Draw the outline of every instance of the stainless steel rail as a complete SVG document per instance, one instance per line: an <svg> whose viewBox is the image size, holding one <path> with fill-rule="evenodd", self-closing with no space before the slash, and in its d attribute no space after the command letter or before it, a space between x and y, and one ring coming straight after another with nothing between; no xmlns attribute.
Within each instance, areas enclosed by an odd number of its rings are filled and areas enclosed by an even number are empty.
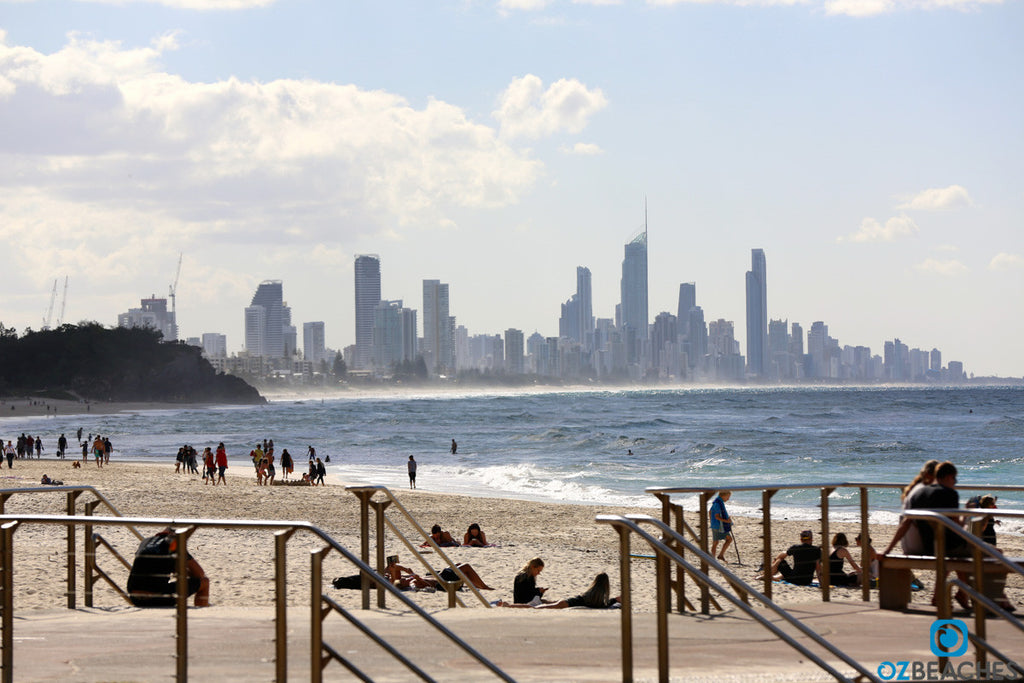
<svg viewBox="0 0 1024 683"><path fill-rule="evenodd" d="M675 522L676 531L680 533L686 524L682 505L672 502L672 496L682 494L699 494L699 526L694 536L700 540L700 547L706 553L708 549L709 526L708 503L718 491L726 488L733 492L761 492L761 518L762 536L761 563L768 568L774 557L772 553L771 506L772 497L780 491L817 490L820 496L819 507L821 511L820 526L822 566L828 566L828 543L830 536L830 497L836 490L853 489L858 491L859 522L861 538L870 539L868 531L869 489L896 491L903 489L904 484L881 482L827 482L817 483L715 487L706 486L664 487L649 487L644 490L660 500L663 521L671 526ZM870 601L870 565L865 560L866 543L861 549L861 596L863 601ZM959 491L1024 492L1024 486L978 485L957 486ZM686 606L684 576L681 572L671 583L676 596L677 611L683 611ZM708 613L711 600L709 591L704 586L701 590L701 612ZM772 594L772 578L769 572L764 572L762 592L770 598ZM830 582L821 582L822 601L830 601ZM702 569L706 571L707 567L702 563ZM894 514L903 511L893 510Z"/></svg>
<svg viewBox="0 0 1024 683"><path fill-rule="evenodd" d="M657 556L684 569L702 585L717 592L780 639L839 681L852 682L849 678L755 610L749 603L712 578L708 573L707 566L713 567L733 587L739 586L790 625L812 640L819 646L855 670L862 680L879 681L875 675L773 602L770 598L749 587L740 578L695 544L691 543L665 522L647 515L598 515L595 521L613 526L620 536L620 567L622 586L622 681L632 681L632 631L630 565L630 534L634 534L645 540ZM659 564L656 582L657 590L657 629L659 681L666 683L670 680L668 634L668 574ZM676 550L677 545L695 554L700 560L700 567L692 563ZM668 543L643 529L640 524L652 525L673 543Z"/></svg>
<svg viewBox="0 0 1024 683"><path fill-rule="evenodd" d="M449 607L465 606L457 592L459 584L466 586L484 606L490 608L491 604L480 591L438 545L387 487L379 485L348 485L345 490L354 494L360 501L360 522L361 560L369 565L369 510L371 506L375 511L376 562L379 571L383 571L385 564L385 547L384 526L386 525L448 593ZM439 573L425 560L417 549L386 515L386 509L393 505L439 558L458 576L460 582L449 582L442 579ZM364 581L363 586L363 609L369 608L369 585ZM378 607L384 608L384 593L378 587ZM374 500L376 493L380 493L386 498L382 501Z"/></svg>
<svg viewBox="0 0 1024 683"><path fill-rule="evenodd" d="M169 527L175 530L178 543L178 588L176 618L176 681L188 681L187 594L185 565L188 538L198 529L255 529L273 532L275 545L275 647L276 681L287 681L286 569L285 561L287 542L295 532L304 531L322 541L324 547L311 551L310 635L311 681L322 682L324 668L333 658L354 673L359 670L323 641L322 621L332 609L323 610L321 605L333 603L322 592L322 559L333 550L359 569L365 582L377 583L378 589L387 592L461 650L501 680L513 680L494 664L375 572L371 567L316 526L304 521L268 521L94 516L6 514L0 516L0 609L2 613L2 678L3 683L13 682L13 591L12 580L15 557L14 532L23 525L65 525L72 534L76 526ZM374 636L375 643L381 644L385 639ZM368 680L360 671L359 676ZM360 624L364 632L369 630Z"/></svg>

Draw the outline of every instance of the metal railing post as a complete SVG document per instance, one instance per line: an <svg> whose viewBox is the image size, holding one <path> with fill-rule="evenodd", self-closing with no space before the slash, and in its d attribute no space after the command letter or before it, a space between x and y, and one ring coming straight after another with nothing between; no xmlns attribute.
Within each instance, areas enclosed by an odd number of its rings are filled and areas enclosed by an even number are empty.
<svg viewBox="0 0 1024 683"><path fill-rule="evenodd" d="M2 624L2 652L0 664L2 668L2 677L3 683L13 683L13 542L13 534L19 524L16 520L0 526L0 563L2 563L2 577L0 577L0 591L2 591L2 600L0 620Z"/></svg>
<svg viewBox="0 0 1024 683"><path fill-rule="evenodd" d="M94 606L93 599L93 587L95 583L94 573L96 558L96 545L91 524L87 523L83 526L84 534L83 542L85 557L83 564L84 586L84 600L85 606L90 608ZM89 501L84 504L84 511L87 518L92 516L95 509L101 501Z"/></svg>
<svg viewBox="0 0 1024 683"><path fill-rule="evenodd" d="M76 551L75 530L73 526L68 526L66 530L67 548L66 563L67 609L76 609ZM81 491L69 491L66 495L66 514L74 517L76 510L76 500Z"/></svg>
<svg viewBox="0 0 1024 683"><path fill-rule="evenodd" d="M821 571L818 577L823 601L826 602L830 601L830 558L829 547L830 543L829 536L830 532L829 521L829 496L835 489L831 487L822 487L820 507L821 511L821 529L820 562Z"/></svg>
<svg viewBox="0 0 1024 683"><path fill-rule="evenodd" d="M768 599L772 597L773 574L771 570L773 559L771 552L772 535L771 530L771 499L778 489L764 489L762 493L762 561L763 593Z"/></svg>
<svg viewBox="0 0 1024 683"><path fill-rule="evenodd" d="M699 523L700 527L699 538L699 545L704 554L708 554L708 532L709 528L708 519L708 501L715 491L701 491L699 498L700 504L699 515ZM700 583L700 596L701 614L710 614L710 590L706 584ZM706 560L701 557L700 564L701 571L706 574L708 571L708 565ZM668 558L658 554L659 561L668 564Z"/></svg>
<svg viewBox="0 0 1024 683"><path fill-rule="evenodd" d="M360 559L369 566L369 503L376 491L367 491L361 490L354 492L360 503ZM361 587L362 609L366 610L370 609L370 596L371 580L365 574L361 579Z"/></svg>
<svg viewBox="0 0 1024 683"><path fill-rule="evenodd" d="M615 527L619 537L620 561L621 599L621 639L622 661L622 677L623 683L633 683L633 653L632 649L633 639L632 631L631 588L631 567L629 529L622 527ZM665 606L659 603L657 607L659 612L664 612Z"/></svg>
<svg viewBox="0 0 1024 683"><path fill-rule="evenodd" d="M860 501L860 523L861 529L860 534L861 540L860 547L862 600L866 602L870 601L871 577L870 566L871 560L870 556L871 540L869 536L868 491L866 487L859 487Z"/></svg>
<svg viewBox="0 0 1024 683"><path fill-rule="evenodd" d="M287 542L294 533L294 529L280 531L275 533L275 651L276 679L279 683L284 683L287 679L287 603L286 566Z"/></svg>
<svg viewBox="0 0 1024 683"><path fill-rule="evenodd" d="M188 562L187 541L196 528L192 527L174 530L176 542L176 628L176 680L180 683L188 683L188 631L187 616L188 582L187 566Z"/></svg>
<svg viewBox="0 0 1024 683"><path fill-rule="evenodd" d="M375 514L376 552L376 567L379 572L383 573L385 566L385 514L387 507L391 505L391 500L378 501L370 500L369 503L374 508ZM386 592L382 585L377 583L377 606L382 609L386 607L385 597ZM368 564L370 563L364 559Z"/></svg>
<svg viewBox="0 0 1024 683"><path fill-rule="evenodd" d="M321 605L322 599L322 564L323 558L330 550L330 546L317 550L311 551L311 568L310 577L311 620L310 624L311 668L310 679L312 683L322 683L323 675L324 659L322 655L323 645L323 613ZM364 581L369 580L364 577Z"/></svg>
<svg viewBox="0 0 1024 683"><path fill-rule="evenodd" d="M673 569L676 577L675 587L676 595L676 611L681 614L684 613L687 603L685 595L686 573L682 568L677 566ZM672 505L672 510L675 517L675 528L678 534L682 537L686 526L683 509L682 505ZM679 544L677 544L678 551L680 555L685 556L685 548Z"/></svg>

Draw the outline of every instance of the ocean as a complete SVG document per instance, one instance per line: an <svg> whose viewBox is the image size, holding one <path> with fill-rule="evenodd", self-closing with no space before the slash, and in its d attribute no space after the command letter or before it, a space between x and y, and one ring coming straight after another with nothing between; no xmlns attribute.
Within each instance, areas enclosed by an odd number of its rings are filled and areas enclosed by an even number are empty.
<svg viewBox="0 0 1024 683"><path fill-rule="evenodd" d="M41 435L50 456L62 431L72 443L77 429L111 436L117 459L173 462L178 447L186 442L198 448L224 441L233 467L228 474L251 476L248 453L259 439L274 439L278 452L287 447L301 467L311 444L321 457L330 456L329 471L347 481L405 487L407 457L414 455L419 464L418 484L421 489L460 494L601 505L654 506L655 499L643 490L650 486L727 486L843 482L908 482L926 459L950 460L960 467L960 488L976 484L1024 485L1024 387L918 388L799 387L795 388L692 388L370 394L339 397L277 399L264 406L145 410L113 415L62 415L56 418L0 418L0 434L5 440L23 432ZM815 519L818 492L780 492L773 500L774 515ZM829 502L834 518L856 518L856 495L839 490ZM759 506L760 495L737 493L730 504L732 513L753 513ZM899 496L875 494L871 504L896 511ZM1000 496L999 507L1024 508L1023 493ZM877 512L875 521L894 521L896 516ZM692 510L697 497L679 497ZM459 443L456 455L448 452L452 438Z"/></svg>

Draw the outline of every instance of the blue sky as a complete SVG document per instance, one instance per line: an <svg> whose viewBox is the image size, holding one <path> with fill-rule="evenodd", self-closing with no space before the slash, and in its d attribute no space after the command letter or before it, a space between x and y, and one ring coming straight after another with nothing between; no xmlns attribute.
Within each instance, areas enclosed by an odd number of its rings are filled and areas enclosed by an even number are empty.
<svg viewBox="0 0 1024 683"><path fill-rule="evenodd" d="M744 340L744 274L755 246L767 254L769 317L803 324L824 320L841 344L868 345L876 353L894 336L913 347L938 348L976 374L1024 375L1024 224L1024 46L1024 3L876 0L721 2L543 2L334 2L310 0L60 2L0 0L0 223L5 259L0 322L39 329L55 278L70 277L64 321L97 320L106 324L150 294L166 295L182 253L177 302L182 336L224 332L231 351L242 348L243 311L261 279L282 279L295 324L323 319L331 348L354 343L352 264L356 254L380 254L384 297L420 309L422 279L449 282L453 316L473 334L498 334L510 327L555 336L560 304L573 294L578 264L592 270L595 316L613 317L624 245L641 227L648 206L651 316L676 309L679 282L695 282L706 320L734 320L737 338Z"/></svg>

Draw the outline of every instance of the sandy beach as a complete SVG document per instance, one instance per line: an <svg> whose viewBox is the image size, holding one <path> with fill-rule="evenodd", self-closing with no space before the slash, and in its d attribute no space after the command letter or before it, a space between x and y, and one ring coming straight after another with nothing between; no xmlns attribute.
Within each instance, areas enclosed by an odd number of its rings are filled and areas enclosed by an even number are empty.
<svg viewBox="0 0 1024 683"><path fill-rule="evenodd" d="M483 591L488 600L510 599L514 575L531 557L543 557L547 565L537 584L549 587L548 596L557 600L581 593L599 571L609 572L614 592L619 587L618 536L609 526L593 521L598 513L655 513L652 509L624 509L447 495L424 490L400 490L393 493L425 528L437 523L460 539L471 522L479 523L494 547L444 549L455 562L469 562L493 590ZM3 468L3 489L36 486L44 473L69 485L90 485L102 492L122 515L171 518L291 520L311 522L358 554L358 499L343 487L348 483L336 475L327 486L256 486L251 466L236 463L227 471L228 486L209 486L197 475L176 474L173 464L113 462L101 469L89 462L74 470L70 460L15 460L13 469ZM270 532L203 529L190 538L189 548L211 578L213 607L270 606L273 598L273 538ZM48 609L64 604L65 533L58 527L31 525L15 532L15 605L17 609ZM289 601L293 604L308 604L309 551L321 546L309 534L298 534L288 542ZM741 552L742 565L730 547L729 567L752 584L760 558L760 519L735 517L735 532ZM10 496L5 507L7 513L63 514L66 496L55 493ZM632 561L634 610L654 610L654 562L638 557ZM801 529L815 526L805 521L773 521L773 553L778 553L797 541ZM774 600L784 604L821 600L819 590L775 583ZM138 541L125 530L109 528L100 532L130 561ZM400 555L400 562L421 574L427 572L417 558L388 531L387 553ZM333 552L325 559L325 578L354 573L353 567ZM102 582L96 586L96 606L117 607L126 604ZM99 562L123 587L128 573L111 555L101 555ZM427 609L444 609L447 597L422 591L413 598ZM1022 537L1000 534L1000 545L1010 556L1024 555ZM870 529L876 550L885 547L894 528L883 524ZM325 583L325 589L343 604L357 605L358 591L335 590ZM1024 604L1024 585L1012 578L1007 591L1014 604ZM860 600L860 589L832 588L832 600ZM915 594L914 603L929 601L932 577L922 576L929 589ZM852 538L858 529L833 521L831 532L844 531ZM414 553L439 569L441 564L432 552ZM396 526L412 537L413 529L391 513ZM471 609L484 607L464 591L463 600ZM641 555L650 553L636 540L632 552ZM696 603L699 594L690 582L687 595ZM696 524L696 513L688 513L690 524Z"/></svg>

